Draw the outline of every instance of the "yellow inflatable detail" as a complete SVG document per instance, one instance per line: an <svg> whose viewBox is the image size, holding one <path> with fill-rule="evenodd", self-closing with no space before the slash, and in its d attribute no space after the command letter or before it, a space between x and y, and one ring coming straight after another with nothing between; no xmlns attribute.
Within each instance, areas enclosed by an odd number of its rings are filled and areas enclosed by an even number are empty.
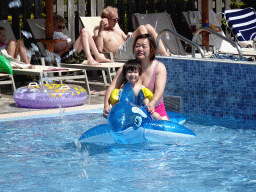
<svg viewBox="0 0 256 192"><path fill-rule="evenodd" d="M144 95L144 97L148 98L150 102L153 98L154 96L154 95L148 88L145 88L141 89Z"/></svg>
<svg viewBox="0 0 256 192"><path fill-rule="evenodd" d="M119 100L119 89L114 89L111 94L110 97L110 102L112 105L116 104Z"/></svg>
<svg viewBox="0 0 256 192"><path fill-rule="evenodd" d="M110 102L113 106L114 105L118 102L120 98L119 99L120 95L120 90L118 89L114 89L111 94L110 97ZM149 99L150 102L153 98L154 96L154 94L147 88L142 88L141 90L144 96L145 97Z"/></svg>

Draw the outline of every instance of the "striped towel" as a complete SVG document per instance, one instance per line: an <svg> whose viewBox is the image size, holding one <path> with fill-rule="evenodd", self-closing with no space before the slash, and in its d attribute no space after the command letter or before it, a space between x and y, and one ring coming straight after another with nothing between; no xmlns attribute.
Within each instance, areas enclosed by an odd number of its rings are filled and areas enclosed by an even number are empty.
<svg viewBox="0 0 256 192"><path fill-rule="evenodd" d="M241 9L225 10L223 14L224 14L224 17L227 22L228 25L234 33L235 34L238 41L253 41L256 36L256 17L255 10L252 8L248 8L244 9Z"/></svg>

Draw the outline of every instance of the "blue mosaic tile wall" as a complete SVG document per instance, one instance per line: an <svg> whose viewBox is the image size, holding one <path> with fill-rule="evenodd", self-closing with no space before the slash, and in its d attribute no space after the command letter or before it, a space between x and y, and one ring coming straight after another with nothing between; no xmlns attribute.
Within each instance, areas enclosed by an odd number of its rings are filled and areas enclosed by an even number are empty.
<svg viewBox="0 0 256 192"><path fill-rule="evenodd" d="M256 62L246 62L214 60L192 59L188 60L180 58L175 58L157 57L157 59L166 65L167 71L167 83L164 95L177 96L181 96L181 112L184 114L209 115L216 117L233 117L237 119L251 120L256 121Z"/></svg>

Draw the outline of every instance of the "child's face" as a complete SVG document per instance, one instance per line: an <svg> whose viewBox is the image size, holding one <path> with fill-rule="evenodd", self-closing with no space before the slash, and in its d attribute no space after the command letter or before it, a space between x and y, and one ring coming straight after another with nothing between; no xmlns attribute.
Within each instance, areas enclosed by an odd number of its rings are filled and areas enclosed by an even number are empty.
<svg viewBox="0 0 256 192"><path fill-rule="evenodd" d="M128 70L126 76L126 78L128 82L133 84L137 82L139 78L139 73L138 69L134 70Z"/></svg>
<svg viewBox="0 0 256 192"><path fill-rule="evenodd" d="M0 30L0 44L5 44L6 42L6 31L4 30Z"/></svg>

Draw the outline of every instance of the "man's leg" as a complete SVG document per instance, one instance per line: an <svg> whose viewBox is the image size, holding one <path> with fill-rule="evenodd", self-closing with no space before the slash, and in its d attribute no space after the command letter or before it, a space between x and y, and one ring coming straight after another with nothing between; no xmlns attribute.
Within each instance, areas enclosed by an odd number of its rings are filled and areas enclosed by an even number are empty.
<svg viewBox="0 0 256 192"><path fill-rule="evenodd" d="M97 61L101 63L105 63L114 62L106 58L103 54L99 53L99 52L93 39L90 33L84 28L88 36L88 39L90 48L94 55L96 60Z"/></svg>
<svg viewBox="0 0 256 192"><path fill-rule="evenodd" d="M76 41L74 45L75 50L79 53L82 49L84 50L86 55L88 59L88 65L97 65L101 64L98 62L111 62L111 60L107 59L102 55L99 53L93 40L91 36L86 30L87 29L83 28L80 33L80 35ZM96 61L94 59L91 54L90 49L94 53Z"/></svg>
<svg viewBox="0 0 256 192"><path fill-rule="evenodd" d="M89 45L88 40L88 34L82 29L80 33L80 35L76 41L74 45L74 50L75 48L76 52L80 53L82 49L83 49L87 57L88 63L86 64L91 65L100 65L100 63L94 60L94 59L91 54Z"/></svg>
<svg viewBox="0 0 256 192"><path fill-rule="evenodd" d="M150 34L156 41L156 39L158 35L154 28L149 24L145 24L147 25L141 25L135 30L133 34L135 39L138 35L144 34ZM164 56L170 56L167 52L161 40L159 43L159 53Z"/></svg>

